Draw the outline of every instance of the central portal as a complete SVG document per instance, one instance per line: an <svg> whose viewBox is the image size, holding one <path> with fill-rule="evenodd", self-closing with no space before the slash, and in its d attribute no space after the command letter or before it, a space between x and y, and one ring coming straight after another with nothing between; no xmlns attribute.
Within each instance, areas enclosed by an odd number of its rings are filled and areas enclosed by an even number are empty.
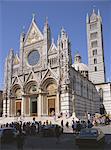
<svg viewBox="0 0 111 150"><path fill-rule="evenodd" d="M55 114L55 99L54 98L52 99L48 99L48 115L50 115L50 116Z"/></svg>
<svg viewBox="0 0 111 150"><path fill-rule="evenodd" d="M31 112L31 116L37 116L37 97L31 97L30 100L30 106Z"/></svg>

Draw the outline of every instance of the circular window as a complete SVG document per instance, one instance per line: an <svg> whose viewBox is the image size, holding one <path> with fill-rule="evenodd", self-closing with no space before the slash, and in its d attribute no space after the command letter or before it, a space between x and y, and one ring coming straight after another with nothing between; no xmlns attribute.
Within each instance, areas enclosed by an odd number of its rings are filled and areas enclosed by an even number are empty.
<svg viewBox="0 0 111 150"><path fill-rule="evenodd" d="M38 50L34 50L30 52L28 56L28 61L29 65L32 65L33 66L37 64L40 58L40 54L39 54Z"/></svg>

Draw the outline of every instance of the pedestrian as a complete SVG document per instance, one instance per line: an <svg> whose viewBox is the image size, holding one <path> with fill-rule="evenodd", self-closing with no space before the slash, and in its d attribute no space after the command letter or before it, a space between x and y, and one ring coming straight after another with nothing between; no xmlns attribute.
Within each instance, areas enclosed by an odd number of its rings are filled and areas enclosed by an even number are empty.
<svg viewBox="0 0 111 150"><path fill-rule="evenodd" d="M63 130L64 124L62 119L61 122L62 132L63 134L63 132L64 128Z"/></svg>
<svg viewBox="0 0 111 150"><path fill-rule="evenodd" d="M88 128L92 128L93 126L93 125L90 121L89 119L88 122Z"/></svg>
<svg viewBox="0 0 111 150"><path fill-rule="evenodd" d="M73 122L72 125L73 133L76 134L76 126L77 126L76 122Z"/></svg>
<svg viewBox="0 0 111 150"><path fill-rule="evenodd" d="M69 122L67 121L66 123L66 127L69 128Z"/></svg>
<svg viewBox="0 0 111 150"><path fill-rule="evenodd" d="M63 126L63 120L61 120L61 126L63 129L64 124Z"/></svg>

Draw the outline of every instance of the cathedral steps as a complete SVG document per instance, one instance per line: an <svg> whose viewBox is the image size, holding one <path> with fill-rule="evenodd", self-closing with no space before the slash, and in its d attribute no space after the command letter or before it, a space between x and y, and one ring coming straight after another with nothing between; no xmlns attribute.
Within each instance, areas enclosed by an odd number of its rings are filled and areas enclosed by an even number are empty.
<svg viewBox="0 0 111 150"><path fill-rule="evenodd" d="M68 120L70 127L72 125L72 121L74 117L74 120L78 120L78 118L72 116L67 118L65 117L58 118L53 116L54 117L48 117L50 116L46 117L34 117L36 121L41 121L43 123L47 121L47 119L49 124L51 122L53 124L59 124L60 125L61 124L61 120L63 120L64 124L65 125ZM14 122L20 122L18 121L27 122L33 122L33 117L0 117L0 124L4 124Z"/></svg>

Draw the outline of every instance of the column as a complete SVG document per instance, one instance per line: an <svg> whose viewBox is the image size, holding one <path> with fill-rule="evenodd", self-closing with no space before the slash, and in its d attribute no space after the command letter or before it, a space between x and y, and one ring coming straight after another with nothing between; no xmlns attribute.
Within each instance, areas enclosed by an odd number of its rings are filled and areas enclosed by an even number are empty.
<svg viewBox="0 0 111 150"><path fill-rule="evenodd" d="M37 101L37 106L38 116L41 116L43 114L41 113L42 111L41 107L42 103L42 95L40 90L39 95Z"/></svg>
<svg viewBox="0 0 111 150"><path fill-rule="evenodd" d="M25 100L24 96L22 96L21 109L21 114L23 117L25 113L25 109L24 104L25 104L24 100Z"/></svg>
<svg viewBox="0 0 111 150"><path fill-rule="evenodd" d="M73 91L72 95L73 107L73 111L72 116L75 117L76 116L75 111L75 96Z"/></svg>
<svg viewBox="0 0 111 150"><path fill-rule="evenodd" d="M60 107L59 109L60 105L59 102L60 104L59 96L59 92L57 90L57 95L55 101L56 101L55 105L56 103L55 107L56 111L55 109L57 115L58 114L59 116L60 111L59 113L60 109Z"/></svg>

